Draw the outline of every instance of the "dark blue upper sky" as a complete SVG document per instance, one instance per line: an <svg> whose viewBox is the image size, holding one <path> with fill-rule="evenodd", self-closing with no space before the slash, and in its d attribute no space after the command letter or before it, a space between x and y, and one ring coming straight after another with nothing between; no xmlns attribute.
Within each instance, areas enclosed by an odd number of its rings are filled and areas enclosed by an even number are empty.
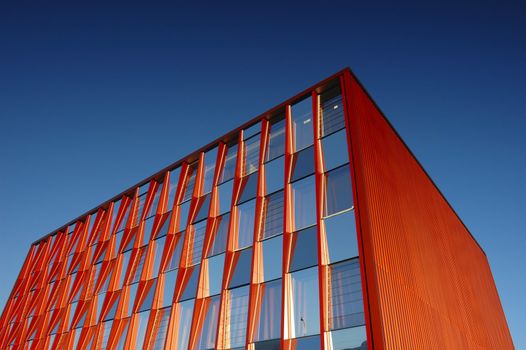
<svg viewBox="0 0 526 350"><path fill-rule="evenodd" d="M148 2L148 6L137 3L72 4L1 3L0 12L0 177L3 187L0 203L0 308L4 305L31 242L135 183L343 67L351 67L463 219L487 253L517 349L525 348L526 230L524 208L526 168L526 86L526 12L524 4L501 1L414 3L365 5L354 1L244 4L231 3L188 5Z"/></svg>

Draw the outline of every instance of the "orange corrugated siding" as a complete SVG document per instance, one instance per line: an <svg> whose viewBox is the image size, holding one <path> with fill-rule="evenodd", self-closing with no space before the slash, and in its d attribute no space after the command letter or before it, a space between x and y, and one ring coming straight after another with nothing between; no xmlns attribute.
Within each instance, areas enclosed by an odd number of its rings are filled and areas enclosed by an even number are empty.
<svg viewBox="0 0 526 350"><path fill-rule="evenodd" d="M344 77L348 102L348 115L355 168L356 191L367 280L368 295L375 349L510 349L514 348L486 256L436 187L350 72L346 72Z"/></svg>

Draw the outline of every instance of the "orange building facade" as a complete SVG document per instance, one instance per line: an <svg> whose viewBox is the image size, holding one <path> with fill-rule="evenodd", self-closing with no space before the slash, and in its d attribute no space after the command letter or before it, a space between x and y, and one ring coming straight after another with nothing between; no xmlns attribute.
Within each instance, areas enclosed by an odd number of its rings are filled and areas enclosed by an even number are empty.
<svg viewBox="0 0 526 350"><path fill-rule="evenodd" d="M485 253L348 68L311 87L157 173L33 243L0 318L0 349L250 349L254 350L297 349L301 350L388 349L514 349L513 344Z"/></svg>

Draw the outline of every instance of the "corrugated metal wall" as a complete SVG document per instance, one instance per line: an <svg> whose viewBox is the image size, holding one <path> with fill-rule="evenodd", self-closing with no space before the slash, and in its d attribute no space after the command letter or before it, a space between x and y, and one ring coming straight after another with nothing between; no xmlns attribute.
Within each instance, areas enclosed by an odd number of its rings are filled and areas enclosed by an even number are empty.
<svg viewBox="0 0 526 350"><path fill-rule="evenodd" d="M355 167L356 187L370 308L375 349L514 349L512 341L486 256L421 167L349 71L344 77L351 137Z"/></svg>

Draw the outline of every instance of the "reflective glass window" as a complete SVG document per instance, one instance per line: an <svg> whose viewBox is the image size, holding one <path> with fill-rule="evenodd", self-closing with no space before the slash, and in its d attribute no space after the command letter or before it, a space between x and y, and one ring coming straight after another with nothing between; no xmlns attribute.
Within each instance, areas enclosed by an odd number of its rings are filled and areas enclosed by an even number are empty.
<svg viewBox="0 0 526 350"><path fill-rule="evenodd" d="M318 267L311 268L298 271L291 274L292 288L291 313L293 318L293 322L291 326L291 338L306 336L315 334L319 334L320 319L319 318L319 308L316 306L319 305L318 278ZM312 307L314 305L317 307Z"/></svg>
<svg viewBox="0 0 526 350"><path fill-rule="evenodd" d="M137 198L138 202L138 208L136 212L136 216L133 224L136 226L138 225L141 219L145 204L147 195L147 193L144 193Z"/></svg>
<svg viewBox="0 0 526 350"><path fill-rule="evenodd" d="M365 324L364 315L364 309L361 284L360 268L358 259L353 259L347 261L331 265L329 270L330 274L329 304L329 325L331 330L351 327L360 326Z"/></svg>
<svg viewBox="0 0 526 350"><path fill-rule="evenodd" d="M218 295L213 297L206 299L205 303L205 307L204 314L205 316L201 332L197 341L196 349L215 349L216 334L217 330L219 313L220 303L220 296Z"/></svg>
<svg viewBox="0 0 526 350"><path fill-rule="evenodd" d="M124 347L127 335L130 322L129 318L124 320L124 329L122 333L118 339L117 338L118 342L116 346L115 350L124 350ZM73 349L77 349L76 345L78 342L77 334L81 335L80 334L80 332L76 332L75 335L75 344L73 348Z"/></svg>
<svg viewBox="0 0 526 350"><path fill-rule="evenodd" d="M187 349L188 347L189 336L191 331L192 318L194 306L194 300L187 300L189 301L182 302L178 304L178 308L177 310L178 314L176 319L180 321L175 327L177 330L177 344L176 349Z"/></svg>
<svg viewBox="0 0 526 350"><path fill-rule="evenodd" d="M262 341L254 343L254 346L255 350L281 350L281 346L279 338L278 339L272 340Z"/></svg>
<svg viewBox="0 0 526 350"><path fill-rule="evenodd" d="M316 203L315 180L315 176L311 176L292 183L292 201L294 204L294 224L295 230L297 230L316 224Z"/></svg>
<svg viewBox="0 0 526 350"><path fill-rule="evenodd" d="M294 339L293 344L293 348L297 349L306 350L319 350L320 348L320 339L318 335L314 336L311 336Z"/></svg>
<svg viewBox="0 0 526 350"><path fill-rule="evenodd" d="M292 172L292 177L291 181L295 181L302 178L306 177L306 176L314 174L314 148L315 147L311 146L293 155Z"/></svg>
<svg viewBox="0 0 526 350"><path fill-rule="evenodd" d="M252 247L244 250L235 252L234 256L233 267L233 272L229 284L228 288L233 288L250 283L251 271L252 251Z"/></svg>
<svg viewBox="0 0 526 350"><path fill-rule="evenodd" d="M254 228L254 227L256 200L255 199L248 202L242 204L238 206L238 219L237 232L236 249L242 249L251 245L252 245Z"/></svg>
<svg viewBox="0 0 526 350"><path fill-rule="evenodd" d="M134 311L134 307L135 301L137 295L138 285L140 284L136 283L130 285L128 291L129 295L128 302L128 316L131 316Z"/></svg>
<svg viewBox="0 0 526 350"><path fill-rule="evenodd" d="M349 349L364 350L368 350L367 344L366 331L365 326L343 329L331 332L330 335L332 346L329 350L345 350Z"/></svg>
<svg viewBox="0 0 526 350"><path fill-rule="evenodd" d="M185 279L186 283L184 286L184 290L182 294L180 299L181 301L193 298L195 298L199 279L199 265L197 265L187 269Z"/></svg>
<svg viewBox="0 0 526 350"><path fill-rule="evenodd" d="M250 174L258 170L259 166L259 161L260 139L260 134L252 137L244 142L245 150L244 172L244 176Z"/></svg>
<svg viewBox="0 0 526 350"><path fill-rule="evenodd" d="M355 216L354 211L347 211L338 215L332 216L324 219L325 229L327 240L328 250L330 263L341 261L350 258L358 256L358 251L356 229Z"/></svg>
<svg viewBox="0 0 526 350"><path fill-rule="evenodd" d="M275 192L281 189L283 189L284 185L284 157L279 158L265 164L266 192L268 194Z"/></svg>
<svg viewBox="0 0 526 350"><path fill-rule="evenodd" d="M348 152L346 130L342 130L337 132L322 139L321 142L323 158L323 165L324 171L328 171L345 164L349 162Z"/></svg>
<svg viewBox="0 0 526 350"><path fill-rule="evenodd" d="M156 235L157 238L161 238L167 235L170 227L171 214L173 213L169 212L164 216L162 217L165 219L161 220L160 227Z"/></svg>
<svg viewBox="0 0 526 350"><path fill-rule="evenodd" d="M223 274L224 266L225 254L220 254L207 259L208 261L208 278L209 282L208 289L208 293L205 294L209 296L219 294L221 291Z"/></svg>
<svg viewBox="0 0 526 350"><path fill-rule="evenodd" d="M292 120L293 142L296 151L298 151L309 146L313 144L312 100L310 97L308 97L292 106Z"/></svg>
<svg viewBox="0 0 526 350"><path fill-rule="evenodd" d="M324 208L324 216L328 216L353 207L353 196L352 189L349 166L347 165L331 171L325 174L325 185Z"/></svg>
<svg viewBox="0 0 526 350"><path fill-rule="evenodd" d="M211 191L213 183L217 157L217 153L218 149L216 147L206 152L205 155L204 176L203 193L207 193Z"/></svg>
<svg viewBox="0 0 526 350"><path fill-rule="evenodd" d="M132 283L138 282L140 279L145 261L146 254L145 253L145 249L141 248L138 252L136 259L135 268L133 278L131 282Z"/></svg>
<svg viewBox="0 0 526 350"><path fill-rule="evenodd" d="M179 206L179 226L178 230L181 231L185 229L187 225L189 213L190 205L190 201L184 203Z"/></svg>
<svg viewBox="0 0 526 350"><path fill-rule="evenodd" d="M195 163L190 164L188 170L183 198L182 202L186 201L192 198L193 194L198 164L198 162L193 162Z"/></svg>
<svg viewBox="0 0 526 350"><path fill-rule="evenodd" d="M168 193L168 200L167 209L168 211L172 210L175 201L175 197L177 190L178 183L180 174L180 169L179 167L175 169L170 171L170 175Z"/></svg>
<svg viewBox="0 0 526 350"><path fill-rule="evenodd" d="M264 202L263 215L263 235L262 239L268 238L283 233L284 217L284 191L280 191L266 197Z"/></svg>
<svg viewBox="0 0 526 350"><path fill-rule="evenodd" d="M286 122L284 118L272 124L271 123L270 135L268 143L267 151L265 160L269 161L280 156L284 154L285 146L285 138L286 134L285 132Z"/></svg>
<svg viewBox="0 0 526 350"><path fill-rule="evenodd" d="M268 239L262 242L263 254L263 275L264 281L267 281L278 278L281 278L282 272L282 246L283 236L275 237L274 238Z"/></svg>
<svg viewBox="0 0 526 350"><path fill-rule="evenodd" d="M146 295L143 299L138 311L140 312L151 309L155 292L157 282L157 278L153 280L152 284L149 288L146 293Z"/></svg>
<svg viewBox="0 0 526 350"><path fill-rule="evenodd" d="M233 190L233 185L234 181L232 180L222 184L217 187L218 191L219 202L219 215L221 215L225 213L230 211L231 209Z"/></svg>
<svg viewBox="0 0 526 350"><path fill-rule="evenodd" d="M164 282L162 307L166 307L171 305L172 304L173 296L176 284L177 276L177 270L173 270L164 274Z"/></svg>
<svg viewBox="0 0 526 350"><path fill-rule="evenodd" d="M240 195L237 203L239 204L249 200L255 198L257 193L258 173L259 172L257 172L243 178L242 180L241 191L241 195Z"/></svg>
<svg viewBox="0 0 526 350"><path fill-rule="evenodd" d="M169 260L165 269L165 271L169 271L175 269L179 267L182 250L183 245L184 241L184 233L179 233L175 235L174 236L174 241L172 251L170 252L170 256Z"/></svg>
<svg viewBox="0 0 526 350"><path fill-rule="evenodd" d="M261 122L257 122L257 123L252 125L248 127L243 130L243 139L246 140L255 135L261 132Z"/></svg>
<svg viewBox="0 0 526 350"><path fill-rule="evenodd" d="M209 213L210 205L210 200L211 194L208 194L198 199L197 213L195 217L194 222L200 221L207 218Z"/></svg>
<svg viewBox="0 0 526 350"><path fill-rule="evenodd" d="M228 312L225 312L225 318L223 330L225 331L224 337L226 344L225 348L232 348L245 346L246 332L248 312L249 294L249 286L245 286L227 291L227 295L225 308Z"/></svg>
<svg viewBox="0 0 526 350"><path fill-rule="evenodd" d="M122 254L121 272L120 277L120 281L119 286L123 286L125 281L127 270L129 266L130 257L131 255L131 251L128 251Z"/></svg>
<svg viewBox="0 0 526 350"><path fill-rule="evenodd" d="M225 159L223 169L220 178L220 183L225 182L234 178L236 166L237 152L238 148L236 143L235 145L229 146L227 152Z"/></svg>
<svg viewBox="0 0 526 350"><path fill-rule="evenodd" d="M155 215L157 211L157 209L159 202L160 196L162 189L163 184L161 183L159 183L157 187L157 189L154 195L152 202L149 207L145 217L150 217Z"/></svg>
<svg viewBox="0 0 526 350"><path fill-rule="evenodd" d="M208 221L204 220L191 226L192 238L191 247L188 251L190 255L188 257L188 261L193 265L200 263L202 254L204 240L206 231L207 222Z"/></svg>
<svg viewBox="0 0 526 350"><path fill-rule="evenodd" d="M149 311L144 311L144 312L137 314L138 320L137 333L137 337L136 339L134 348L140 349L143 346L147 328L148 320L150 313Z"/></svg>
<svg viewBox="0 0 526 350"><path fill-rule="evenodd" d="M229 213L215 219L214 226L213 230L215 231L213 241L209 251L208 256L213 256L225 252L226 248L229 227L230 217L230 213Z"/></svg>
<svg viewBox="0 0 526 350"><path fill-rule="evenodd" d="M169 307L159 310L156 315L157 320L154 324L154 328L152 331L154 335L152 350L160 350L164 349L167 334L171 311L171 307Z"/></svg>
<svg viewBox="0 0 526 350"><path fill-rule="evenodd" d="M115 316L119 302L120 295L114 300L113 301L110 308L104 318L104 321L111 320L115 318Z"/></svg>
<svg viewBox="0 0 526 350"><path fill-rule="evenodd" d="M148 244L150 240L154 222L154 217L151 217L144 222L144 227L142 244L143 246Z"/></svg>
<svg viewBox="0 0 526 350"><path fill-rule="evenodd" d="M317 265L318 261L317 246L317 228L315 226L293 233L292 240L292 258L290 267L290 271L293 271Z"/></svg>
<svg viewBox="0 0 526 350"><path fill-rule="evenodd" d="M281 292L282 286L281 279L262 284L262 299L259 312L257 313L258 317L255 329L254 341L260 341L280 338L281 326Z"/></svg>
<svg viewBox="0 0 526 350"><path fill-rule="evenodd" d="M321 94L320 99L320 135L323 136L330 134L345 127L342 98L339 86L335 87Z"/></svg>
<svg viewBox="0 0 526 350"><path fill-rule="evenodd" d="M165 244L166 238L165 236L154 241L155 243L154 259L152 273L152 278L157 277L159 272L161 262Z"/></svg>

